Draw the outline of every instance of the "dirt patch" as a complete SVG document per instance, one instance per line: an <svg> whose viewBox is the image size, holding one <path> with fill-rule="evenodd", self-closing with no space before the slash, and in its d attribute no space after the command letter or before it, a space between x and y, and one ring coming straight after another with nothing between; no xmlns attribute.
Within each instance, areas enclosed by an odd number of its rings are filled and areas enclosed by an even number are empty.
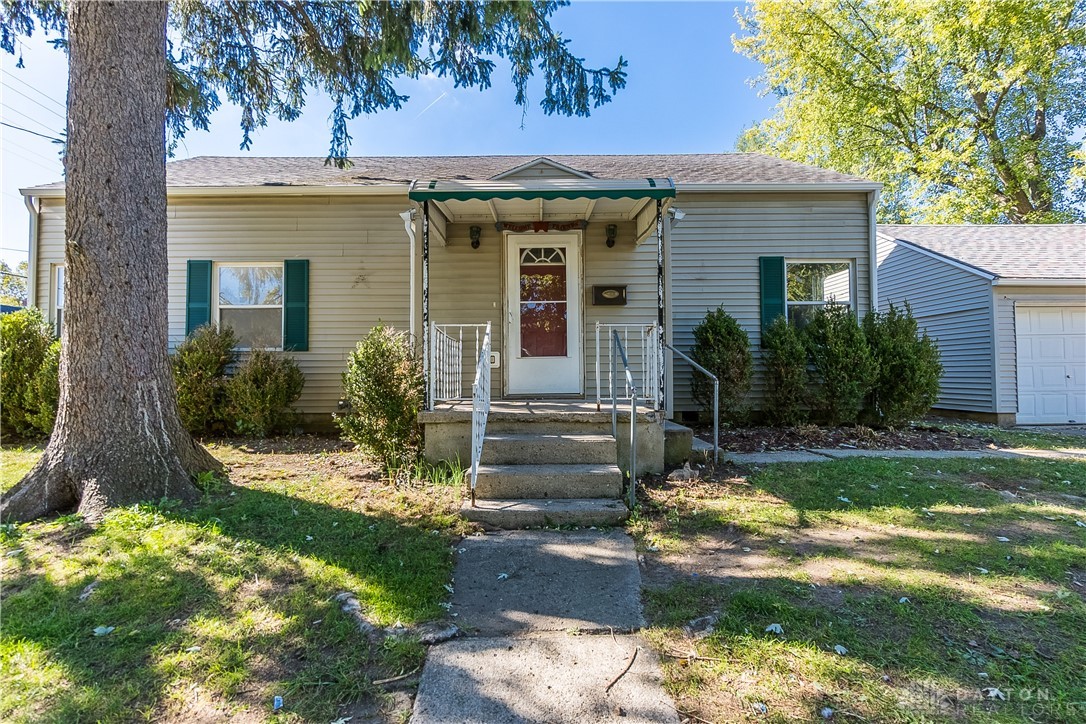
<svg viewBox="0 0 1086 724"><path fill-rule="evenodd" d="M862 426L848 427L821 427L814 424L788 428L768 427L752 427L725 429L720 432L720 446L725 451L743 453L801 450L815 448L831 448L877 450L918 450L922 451L995 449L999 447L994 440L979 435L973 436L926 426L918 426L895 430L876 430ZM697 437L712 443L712 430L698 430Z"/></svg>

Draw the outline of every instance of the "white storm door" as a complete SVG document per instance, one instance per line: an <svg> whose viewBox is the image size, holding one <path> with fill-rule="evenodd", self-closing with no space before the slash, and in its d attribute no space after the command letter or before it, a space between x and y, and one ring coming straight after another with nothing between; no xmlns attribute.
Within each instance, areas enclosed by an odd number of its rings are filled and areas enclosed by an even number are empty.
<svg viewBox="0 0 1086 724"><path fill-rule="evenodd" d="M1037 306L1017 304L1015 310L1017 349L1018 410L1016 421L1021 424L1057 424L1080 423L1086 421L1086 306Z"/></svg>
<svg viewBox="0 0 1086 724"><path fill-rule="evenodd" d="M578 235L509 235L507 251L506 307L507 311L506 392L511 395L556 394L580 395L583 391L581 309L581 286Z"/></svg>

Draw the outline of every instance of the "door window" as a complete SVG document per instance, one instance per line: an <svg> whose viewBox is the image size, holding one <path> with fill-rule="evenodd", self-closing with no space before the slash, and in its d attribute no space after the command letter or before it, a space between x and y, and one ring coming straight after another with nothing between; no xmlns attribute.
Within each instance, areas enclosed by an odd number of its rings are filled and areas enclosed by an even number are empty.
<svg viewBox="0 0 1086 724"><path fill-rule="evenodd" d="M567 327L568 323L567 272L565 249L553 247L533 247L523 249L520 256L519 282L520 352L521 357L566 357L568 353Z"/></svg>

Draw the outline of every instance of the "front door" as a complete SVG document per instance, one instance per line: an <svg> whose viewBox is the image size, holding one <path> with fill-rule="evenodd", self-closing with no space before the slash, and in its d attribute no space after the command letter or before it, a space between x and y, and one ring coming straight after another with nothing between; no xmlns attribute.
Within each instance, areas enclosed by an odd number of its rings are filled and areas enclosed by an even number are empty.
<svg viewBox="0 0 1086 724"><path fill-rule="evenodd" d="M507 317L507 393L513 395L579 395L583 393L581 314L581 287L579 253L579 235L508 235L506 297Z"/></svg>

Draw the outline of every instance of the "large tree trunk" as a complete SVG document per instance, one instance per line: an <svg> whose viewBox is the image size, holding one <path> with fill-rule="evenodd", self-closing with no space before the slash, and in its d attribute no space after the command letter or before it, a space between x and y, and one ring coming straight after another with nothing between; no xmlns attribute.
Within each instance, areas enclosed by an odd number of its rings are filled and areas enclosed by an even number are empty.
<svg viewBox="0 0 1086 724"><path fill-rule="evenodd" d="M196 472L222 468L207 451L195 443L180 424L167 349L167 232L164 129L166 85L166 2L99 2L78 0L69 5L70 54L66 170L66 298L60 369L61 393L55 428L42 458L22 482L0 501L0 516L6 520L25 520L74 506L90 521L99 520L110 507L164 498L192 500L199 494L191 480Z"/></svg>

